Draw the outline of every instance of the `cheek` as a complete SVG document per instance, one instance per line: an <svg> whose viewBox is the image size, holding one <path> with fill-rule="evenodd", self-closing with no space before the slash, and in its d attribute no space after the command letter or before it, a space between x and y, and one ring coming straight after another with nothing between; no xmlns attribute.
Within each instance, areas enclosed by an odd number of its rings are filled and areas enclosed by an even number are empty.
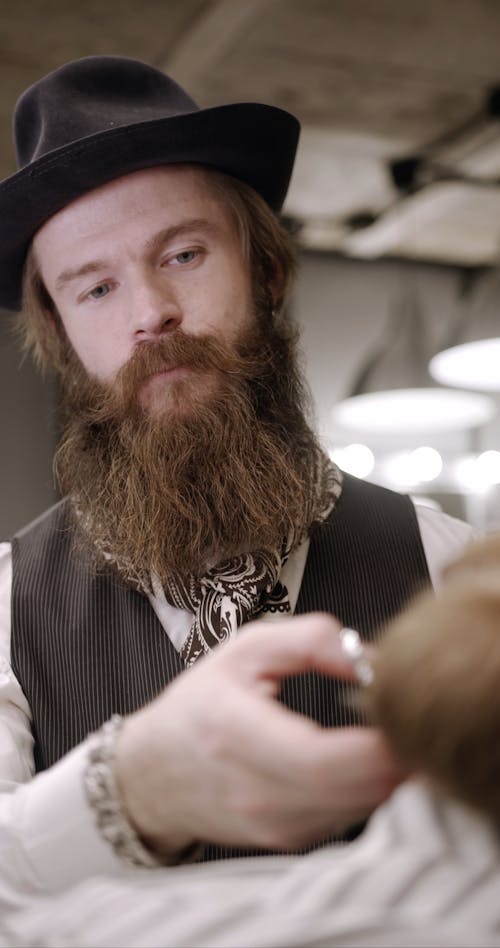
<svg viewBox="0 0 500 948"><path fill-rule="evenodd" d="M102 331L102 327L96 328L89 326L83 327L70 324L65 326L67 337L74 351L88 374L100 381L107 381L111 380L127 358L118 341Z"/></svg>
<svg viewBox="0 0 500 948"><path fill-rule="evenodd" d="M227 341L231 341L232 336L237 333L240 327L249 317L249 308L246 291L244 287L236 285L234 281L230 282L226 280L222 281L211 280L210 283L201 280L196 287L191 286L179 295L179 307L182 314L182 321L179 328L187 334L200 335L206 333L213 333L220 336Z"/></svg>
<svg viewBox="0 0 500 948"><path fill-rule="evenodd" d="M213 309L214 318L219 318L219 326L227 330L229 334L234 333L249 324L253 311L252 296L249 278L241 271L241 267L235 265L234 269L228 268L215 286L216 304Z"/></svg>

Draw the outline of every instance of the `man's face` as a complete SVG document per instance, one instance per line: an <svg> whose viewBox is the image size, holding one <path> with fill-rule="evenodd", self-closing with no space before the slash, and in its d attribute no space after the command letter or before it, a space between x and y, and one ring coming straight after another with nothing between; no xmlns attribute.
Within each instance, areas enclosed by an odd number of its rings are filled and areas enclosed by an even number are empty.
<svg viewBox="0 0 500 948"><path fill-rule="evenodd" d="M303 389L297 366L294 329L270 317L271 267L261 264L261 286L254 285L238 228L212 173L192 165L149 169L117 179L77 200L48 221L34 238L34 261L57 310L52 329L64 335L56 363L60 373L64 428L54 463L60 491L69 496L79 527L77 534L90 558L114 567L129 582L148 590L153 573L163 581L173 576L202 576L211 565L246 551L281 549L286 538L301 534L306 518L314 519L310 462L318 448L305 416Z"/></svg>
<svg viewBox="0 0 500 948"><path fill-rule="evenodd" d="M80 198L55 215L40 229L34 240L35 255L45 285L59 313L68 338L88 374L102 383L111 382L141 344L164 341L175 329L187 335L213 334L228 344L234 343L251 322L251 285L248 265L243 256L235 222L214 189L208 172L191 166L171 166L144 170L122 177ZM168 395L180 386L201 401L218 386L217 372L179 364L151 375L142 383L139 395L142 406L154 415L168 400Z"/></svg>

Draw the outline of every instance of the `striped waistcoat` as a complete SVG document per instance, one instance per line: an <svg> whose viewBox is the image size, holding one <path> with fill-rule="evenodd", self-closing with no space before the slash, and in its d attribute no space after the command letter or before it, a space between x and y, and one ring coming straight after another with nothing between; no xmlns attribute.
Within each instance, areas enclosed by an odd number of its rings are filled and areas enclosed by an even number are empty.
<svg viewBox="0 0 500 948"><path fill-rule="evenodd" d="M145 596L131 589L111 573L93 573L73 550L73 535L64 500L13 537L12 629L11 662L32 710L37 771L47 768L115 713L128 714L156 696L182 669L179 657ZM430 580L413 504L408 497L344 474L344 488L340 499L329 520L313 533L295 614L321 610L335 614L343 624L357 628L365 639L373 639L378 627L400 611L415 593ZM281 698L285 704L329 727L353 722L348 686L313 672L284 680Z"/></svg>

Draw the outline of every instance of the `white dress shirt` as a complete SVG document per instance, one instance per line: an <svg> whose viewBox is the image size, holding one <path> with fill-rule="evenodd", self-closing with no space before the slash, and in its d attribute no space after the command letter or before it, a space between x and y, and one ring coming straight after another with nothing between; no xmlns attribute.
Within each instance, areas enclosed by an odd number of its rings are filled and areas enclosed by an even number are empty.
<svg viewBox="0 0 500 948"><path fill-rule="evenodd" d="M155 946L166 948L306 948L417 948L498 948L500 941L500 843L496 827L483 816L434 790L428 781L411 780L399 786L387 802L377 809L360 838L347 846L329 846L303 856L271 856L188 865L141 874L128 881L100 876L62 894L36 900L24 910L0 919L0 948L24 948L28 946L99 946L103 948Z"/></svg>
<svg viewBox="0 0 500 948"><path fill-rule="evenodd" d="M34 777L33 744L30 707L10 667L10 601L12 570L10 544L0 544L0 909L22 904L22 899L36 892L56 892L92 875L105 873L124 877L134 871L121 862L100 835L84 793L82 774L86 765L87 743L83 742L52 767ZM437 588L442 567L461 553L465 546L480 535L475 528L430 508L418 505L416 509L432 582ZM158 589L150 601L163 627L175 645L183 641L192 619L191 613L171 607ZM290 556L280 578L288 588L293 611L298 597L308 549L307 541Z"/></svg>

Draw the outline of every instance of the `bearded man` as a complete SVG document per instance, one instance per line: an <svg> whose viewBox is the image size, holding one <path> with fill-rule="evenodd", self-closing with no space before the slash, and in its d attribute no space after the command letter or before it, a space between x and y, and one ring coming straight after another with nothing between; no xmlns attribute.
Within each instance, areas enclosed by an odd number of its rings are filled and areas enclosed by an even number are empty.
<svg viewBox="0 0 500 948"><path fill-rule="evenodd" d="M90 57L64 65L25 91L15 111L16 138L21 170L0 185L0 304L20 312L19 324L38 361L58 371L63 395L63 432L55 461L63 500L2 547L0 559L0 681L2 870L0 896L6 906L35 890L55 891L99 871L120 875L132 865L153 866L203 857L303 848L339 833L348 839L403 775L381 732L361 725L346 682L353 672L339 649L339 623L355 625L368 640L473 536L469 527L442 515L416 511L410 499L344 475L326 458L314 433L298 361L296 335L284 312L296 264L289 237L279 220L298 141L298 122L287 112L262 104L236 104L201 110L173 80L144 63L119 57ZM246 647L206 656L256 617L281 620L282 636L248 637Z"/></svg>

